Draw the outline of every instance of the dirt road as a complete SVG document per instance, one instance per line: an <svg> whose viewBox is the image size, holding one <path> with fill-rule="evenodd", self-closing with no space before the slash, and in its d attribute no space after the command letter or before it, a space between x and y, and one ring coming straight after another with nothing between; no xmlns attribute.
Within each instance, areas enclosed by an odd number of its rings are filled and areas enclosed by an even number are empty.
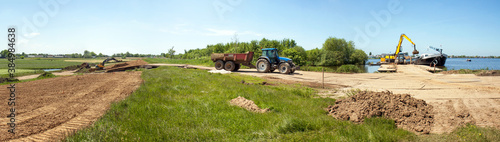
<svg viewBox="0 0 500 142"><path fill-rule="evenodd" d="M342 90L357 89L375 91L383 91L388 90L398 94L411 94L414 98L422 99L434 106L435 118L435 122L430 133L437 133L450 132L458 126L469 122L474 123L479 126L488 126L500 129L500 112L500 76L490 76L482 77L469 74L434 74L426 71L415 65L398 65L398 73L373 73L349 74L325 73L325 86L333 87L323 91L323 95L334 97L338 97L344 94ZM254 69L241 69L236 73L266 78L273 80L280 80L297 82L320 85L322 76L321 72L296 71L293 75L287 75L276 73L259 73ZM202 69L213 70L213 67L193 66L189 65L190 68L198 68ZM184 66L186 65L166 64L155 64L153 65Z"/></svg>
<svg viewBox="0 0 500 142"><path fill-rule="evenodd" d="M116 72L118 73L94 74L68 76L39 80L16 84L16 121L17 125L16 129L17 133L14 136L7 132L9 126L5 125L0 125L0 141L14 140L15 141L47 141L60 139L65 134L82 128L91 124L104 114L109 107L111 102L123 99L137 89L142 81L140 77L141 72ZM10 108L6 105L0 105L0 116L0 122L6 123L10 120L6 117ZM8 94L7 85L2 85L1 90L2 94ZM4 100L7 105L8 95L2 95L0 100Z"/></svg>

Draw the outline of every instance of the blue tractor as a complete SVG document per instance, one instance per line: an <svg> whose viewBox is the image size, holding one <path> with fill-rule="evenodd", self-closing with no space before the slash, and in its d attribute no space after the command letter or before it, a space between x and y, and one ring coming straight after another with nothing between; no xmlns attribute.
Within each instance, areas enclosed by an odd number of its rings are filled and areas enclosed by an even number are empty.
<svg viewBox="0 0 500 142"><path fill-rule="evenodd" d="M276 69L278 69L280 73L286 74L290 74L295 72L295 70L299 68L293 63L291 59L283 57L279 57L277 48L264 48L266 49L262 49L262 56L258 58L257 64L256 62L258 72L265 73L269 72L273 72Z"/></svg>

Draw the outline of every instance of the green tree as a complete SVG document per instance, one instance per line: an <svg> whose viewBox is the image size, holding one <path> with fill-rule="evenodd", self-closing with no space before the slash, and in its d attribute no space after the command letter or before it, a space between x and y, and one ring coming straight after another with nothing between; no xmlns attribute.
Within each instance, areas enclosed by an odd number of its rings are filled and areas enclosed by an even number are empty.
<svg viewBox="0 0 500 142"><path fill-rule="evenodd" d="M373 55L372 54L372 52L369 52L369 56Z"/></svg>
<svg viewBox="0 0 500 142"><path fill-rule="evenodd" d="M84 50L84 52L83 57L86 58L91 58L91 52L87 50Z"/></svg>
<svg viewBox="0 0 500 142"><path fill-rule="evenodd" d="M175 54L175 50L173 48L175 47L173 46L170 50L169 48L167 55L170 57L168 58L173 58L174 54Z"/></svg>
<svg viewBox="0 0 500 142"><path fill-rule="evenodd" d="M356 49L352 54L350 58L350 62L351 64L364 65L366 61L368 58L368 57L364 51L359 49Z"/></svg>
<svg viewBox="0 0 500 142"><path fill-rule="evenodd" d="M0 53L3 58L7 58L7 57L9 53L9 52L6 48L4 51L3 49Z"/></svg>
<svg viewBox="0 0 500 142"><path fill-rule="evenodd" d="M307 57L305 51L302 47L297 46L295 46L299 48L293 48L285 49L282 53L284 57L287 57L293 60L294 63L298 65L304 65ZM303 50L301 51L296 51L298 50Z"/></svg>
<svg viewBox="0 0 500 142"><path fill-rule="evenodd" d="M334 51L324 50L321 56L321 61L320 65L325 66L336 66L343 65L344 63L345 55L340 51Z"/></svg>
<svg viewBox="0 0 500 142"><path fill-rule="evenodd" d="M90 55L93 56L97 56L97 54L96 53L92 51L91 53L90 51Z"/></svg>
<svg viewBox="0 0 500 142"><path fill-rule="evenodd" d="M320 64L322 56L321 50L317 48L314 49L306 51L308 64L311 65L316 65Z"/></svg>
<svg viewBox="0 0 500 142"><path fill-rule="evenodd" d="M98 57L103 57L103 55L104 54L100 53L99 52Z"/></svg>
<svg viewBox="0 0 500 142"><path fill-rule="evenodd" d="M367 56L365 52L361 50L357 49L355 49L355 45L353 41L346 41L345 39L341 39L333 37L329 37L325 42L322 49L324 51L322 55L322 57L321 64L327 66L333 65L352 64L363 64L367 60ZM329 55L332 54L336 56Z"/></svg>

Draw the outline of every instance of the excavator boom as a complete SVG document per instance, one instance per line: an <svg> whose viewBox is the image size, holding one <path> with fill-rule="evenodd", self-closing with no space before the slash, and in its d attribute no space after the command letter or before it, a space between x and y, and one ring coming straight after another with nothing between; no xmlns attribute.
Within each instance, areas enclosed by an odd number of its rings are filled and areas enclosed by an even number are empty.
<svg viewBox="0 0 500 142"><path fill-rule="evenodd" d="M401 50L401 46L403 39L403 37L407 39L408 41L412 43L414 47L414 51L411 53L415 54L419 54L419 51L416 50L416 44L412 42L412 40L404 34L401 34L399 42L394 56L397 56Z"/></svg>

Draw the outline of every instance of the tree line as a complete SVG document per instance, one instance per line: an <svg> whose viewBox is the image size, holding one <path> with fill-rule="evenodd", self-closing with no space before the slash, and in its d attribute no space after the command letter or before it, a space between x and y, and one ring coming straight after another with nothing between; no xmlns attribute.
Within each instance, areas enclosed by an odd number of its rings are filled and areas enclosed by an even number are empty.
<svg viewBox="0 0 500 142"><path fill-rule="evenodd" d="M353 41L347 41L342 38L329 37L324 43L321 49L317 48L306 51L302 46L297 45L296 41L292 39L275 40L271 40L264 38L259 41L257 40L253 40L249 42L241 42L235 41L227 43L220 43L213 45L207 45L207 47L202 49L197 49L185 50L183 54L173 56L173 58L190 59L208 59L212 53L244 53L249 51L254 52L254 63L262 54L261 48L277 48L280 52L280 56L291 58L296 64L301 65L339 66L345 64L364 64L368 58L367 54L362 50L356 49Z"/></svg>

